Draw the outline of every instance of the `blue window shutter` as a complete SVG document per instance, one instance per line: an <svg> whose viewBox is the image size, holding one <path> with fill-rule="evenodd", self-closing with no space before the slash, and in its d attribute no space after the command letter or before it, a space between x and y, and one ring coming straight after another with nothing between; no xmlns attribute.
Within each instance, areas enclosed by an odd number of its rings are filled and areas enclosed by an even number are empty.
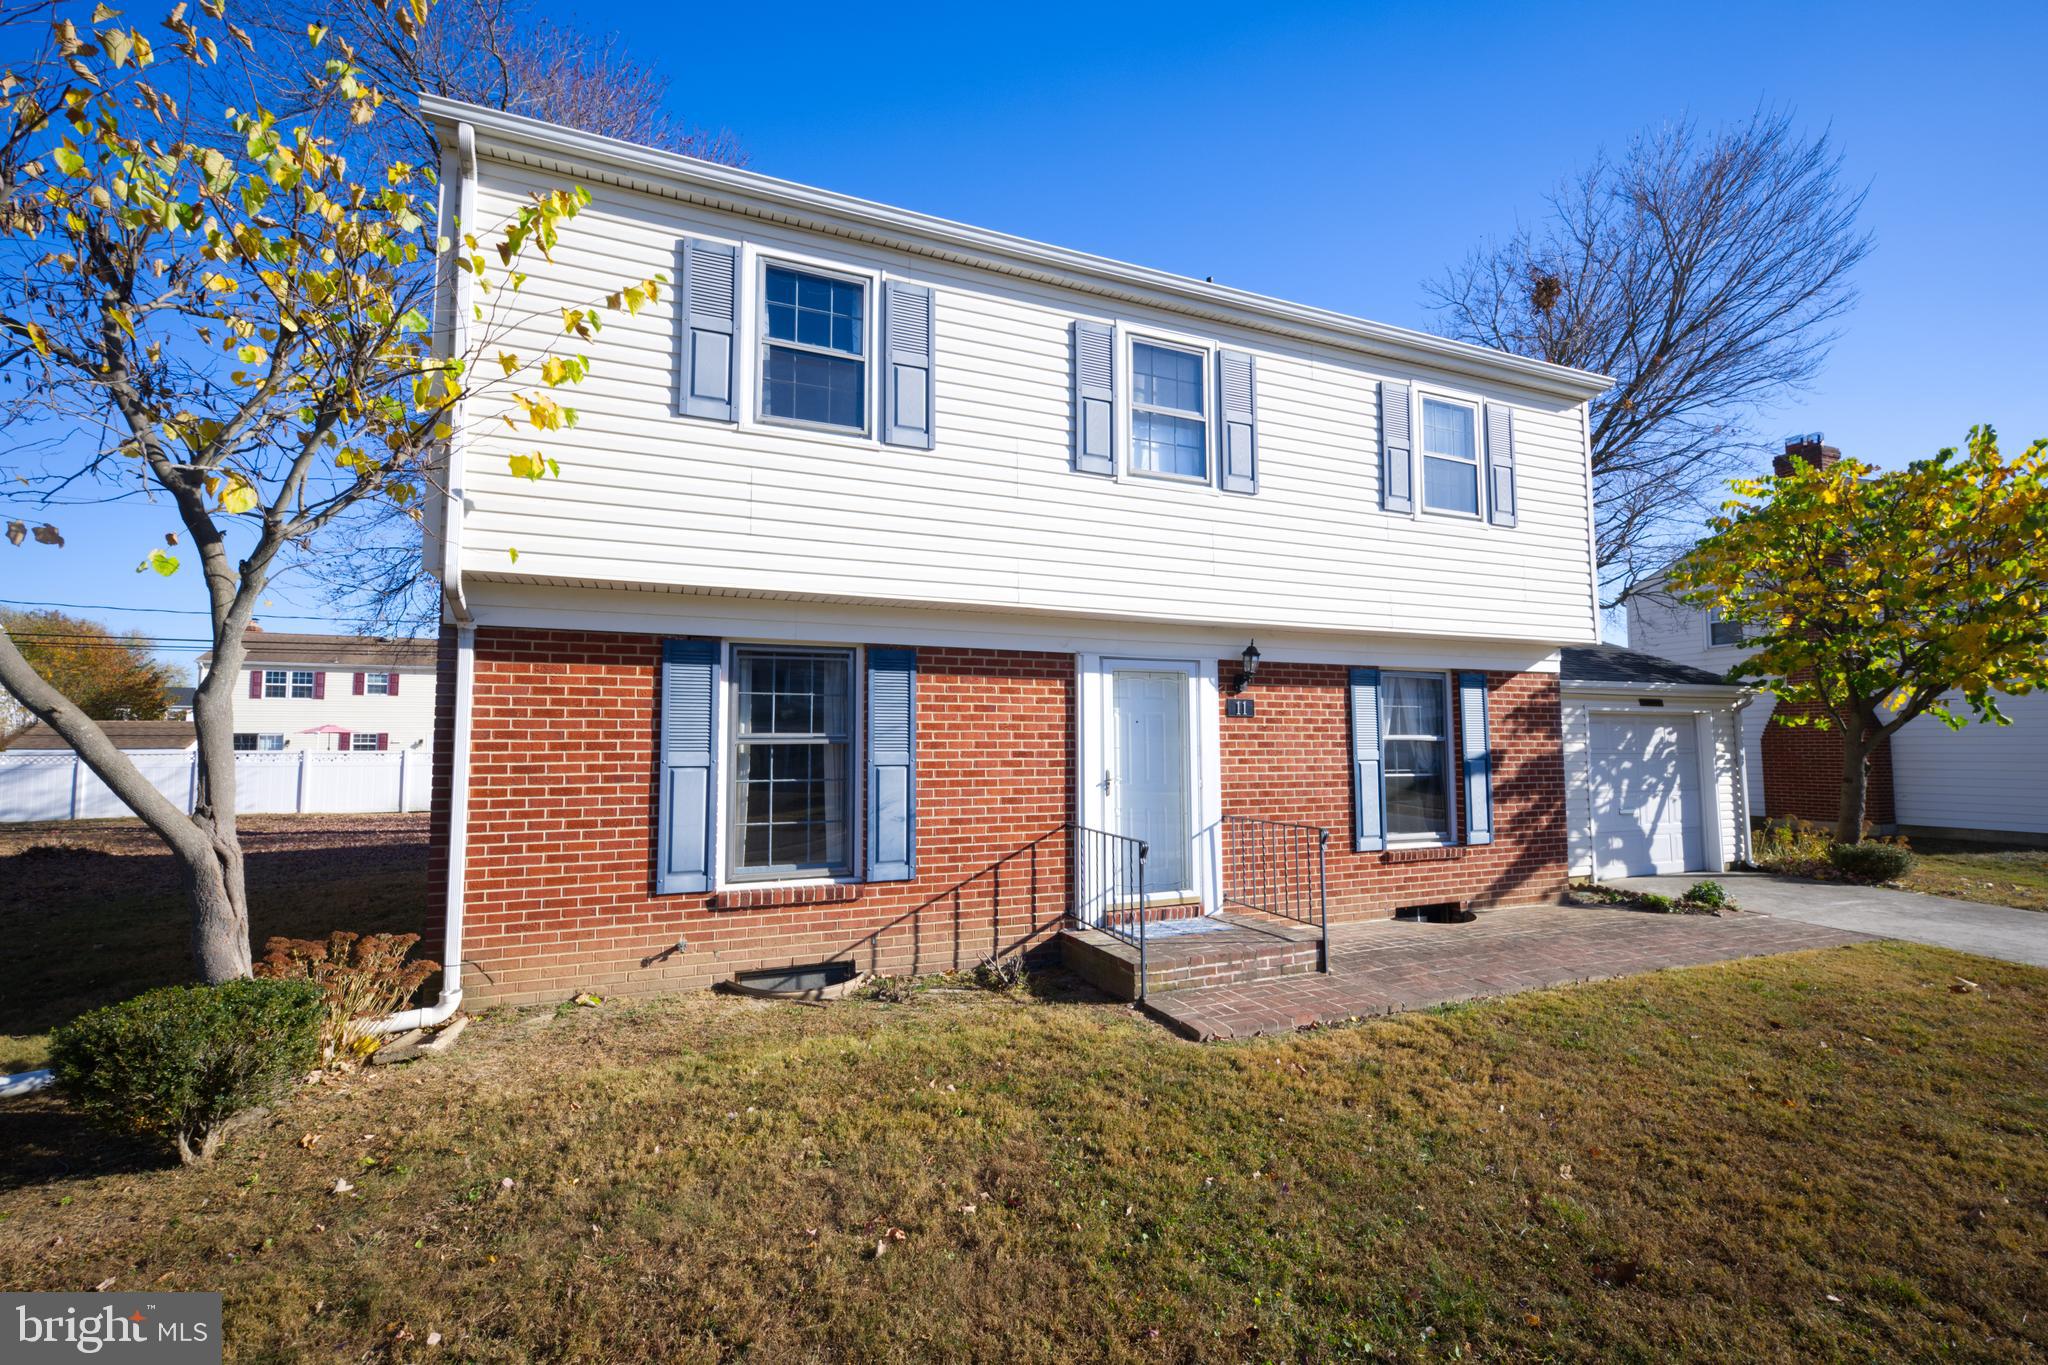
<svg viewBox="0 0 2048 1365"><path fill-rule="evenodd" d="M712 640L670 639L663 641L659 822L657 892L663 894L711 890L711 818L715 747L719 645Z"/></svg>
<svg viewBox="0 0 2048 1365"><path fill-rule="evenodd" d="M934 301L931 288L893 280L884 282L883 316L884 348L887 370L883 439L885 443L928 450L934 447L933 397Z"/></svg>
<svg viewBox="0 0 2048 1365"><path fill-rule="evenodd" d="M1376 851L1385 849L1384 793L1380 691L1380 671L1375 668L1351 668L1349 676L1350 719L1354 781L1354 814L1355 850Z"/></svg>
<svg viewBox="0 0 2048 1365"><path fill-rule="evenodd" d="M1516 494L1512 407L1490 402L1486 405L1487 461L1490 498L1490 519L1495 526L1512 527L1516 524Z"/></svg>
<svg viewBox="0 0 2048 1365"><path fill-rule="evenodd" d="M1486 677L1483 673L1469 672L1458 676L1459 713L1458 720L1461 741L1465 812L1466 843L1474 845L1490 844L1493 840L1493 818L1491 798L1492 755L1490 739Z"/></svg>
<svg viewBox="0 0 2048 1365"><path fill-rule="evenodd" d="M868 880L872 882L907 881L915 875L916 822L915 761L916 733L916 656L913 650L872 648L867 652L868 844Z"/></svg>
<svg viewBox="0 0 2048 1365"><path fill-rule="evenodd" d="M1383 380L1380 385L1380 427L1382 444L1381 497L1383 510L1410 515L1414 510L1410 386L1404 383Z"/></svg>
<svg viewBox="0 0 2048 1365"><path fill-rule="evenodd" d="M684 416L730 421L734 419L735 343L737 324L737 247L687 238L682 248L681 343L679 409Z"/></svg>
<svg viewBox="0 0 2048 1365"><path fill-rule="evenodd" d="M1254 358L1246 353L1224 350L1219 355L1219 409L1222 426L1222 451L1220 463L1220 486L1223 492L1257 493L1256 376Z"/></svg>
<svg viewBox="0 0 2048 1365"><path fill-rule="evenodd" d="M1072 327L1072 363L1074 390L1074 468L1080 472L1102 475L1114 475L1114 328L1108 324L1090 321L1076 321Z"/></svg>

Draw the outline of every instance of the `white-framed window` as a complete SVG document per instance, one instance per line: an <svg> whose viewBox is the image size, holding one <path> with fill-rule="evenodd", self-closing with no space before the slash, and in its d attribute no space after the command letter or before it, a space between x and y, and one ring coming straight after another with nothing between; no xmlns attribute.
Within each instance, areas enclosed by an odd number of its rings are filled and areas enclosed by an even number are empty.
<svg viewBox="0 0 2048 1365"><path fill-rule="evenodd" d="M1207 356L1199 350L1145 339L1133 339L1131 351L1132 392L1130 469L1136 474L1206 482L1209 478L1209 431L1206 395Z"/></svg>
<svg viewBox="0 0 2048 1365"><path fill-rule="evenodd" d="M764 260L761 275L759 412L762 420L854 434L866 434L868 421L867 284L865 280L808 266Z"/></svg>
<svg viewBox="0 0 2048 1365"><path fill-rule="evenodd" d="M1428 512L1479 518L1481 512L1477 405L1431 395L1422 398L1422 508Z"/></svg>
<svg viewBox="0 0 2048 1365"><path fill-rule="evenodd" d="M390 688L390 674L386 672L372 672L365 675L365 691L367 695L388 695Z"/></svg>
<svg viewBox="0 0 2048 1365"><path fill-rule="evenodd" d="M267 698L285 698L290 696L291 674L285 670L266 670L264 673L263 696Z"/></svg>
<svg viewBox="0 0 2048 1365"><path fill-rule="evenodd" d="M738 881L797 876L845 876L854 870L853 784L851 774L854 722L852 650L740 646L732 653L733 705L726 799L727 880Z"/></svg>
<svg viewBox="0 0 2048 1365"><path fill-rule="evenodd" d="M233 735L233 749L238 752L281 751L286 747L283 734L265 734L238 732Z"/></svg>
<svg viewBox="0 0 2048 1365"><path fill-rule="evenodd" d="M307 670L296 670L291 673L290 696L295 699L313 699L316 694L316 672Z"/></svg>
<svg viewBox="0 0 2048 1365"><path fill-rule="evenodd" d="M1745 645L1748 641L1743 623L1724 619L1718 608L1708 608L1708 634L1710 647L1737 647Z"/></svg>
<svg viewBox="0 0 2048 1365"><path fill-rule="evenodd" d="M355 732L350 735L349 749L354 752L377 752L380 748L380 736L376 733Z"/></svg>
<svg viewBox="0 0 2048 1365"><path fill-rule="evenodd" d="M1394 842L1442 842L1452 838L1451 735L1448 677L1440 673L1383 673L1383 752L1387 837Z"/></svg>

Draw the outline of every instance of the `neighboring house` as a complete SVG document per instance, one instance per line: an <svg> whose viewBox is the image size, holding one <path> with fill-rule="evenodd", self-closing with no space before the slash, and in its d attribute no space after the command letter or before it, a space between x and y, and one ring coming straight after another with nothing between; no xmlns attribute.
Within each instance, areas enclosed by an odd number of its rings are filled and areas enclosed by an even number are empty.
<svg viewBox="0 0 2048 1365"><path fill-rule="evenodd" d="M252 627L248 635L243 681L234 691L235 749L255 752L304 749L367 752L431 746L436 672L436 646L432 640L270 632ZM211 652L198 656L201 682L211 668Z"/></svg>
<svg viewBox="0 0 2048 1365"><path fill-rule="evenodd" d="M424 106L445 140L444 209L486 234L542 189L581 183L593 199L526 287L565 305L662 271L675 287L585 342L593 379L573 395L580 423L547 439L561 474L535 484L509 472L513 440L488 394L464 405L429 528L447 602L434 858L475 996L506 1000L708 984L744 970L834 960L892 974L962 967L1131 912L1136 844L1146 844L1144 907L1194 917L1253 902L1348 918L1554 900L1569 875L1560 650L1597 641L1586 408L1604 378L430 97ZM462 346L474 315L468 275L444 263L438 316ZM536 355L561 340L537 313L504 346Z"/></svg>
<svg viewBox="0 0 2048 1365"><path fill-rule="evenodd" d="M132 752L174 752L190 750L196 746L196 731L189 721L169 720L151 721L129 720L102 720L97 725L119 749ZM36 723L0 740L0 748L10 753L69 751L71 747L48 725Z"/></svg>
<svg viewBox="0 0 2048 1365"><path fill-rule="evenodd" d="M2014 723L2006 728L1975 723L1955 732L1931 716L1918 717L1888 739L1873 756L1867 793L1867 819L1881 830L1998 839L2048 836L2048 691L2000 699L2000 707ZM1841 788L1841 744L1838 730L1773 723L1781 705L1768 691L1760 691L1742 713L1745 780L1753 817L1794 817L1831 824L1837 819ZM1631 647L1722 676L1749 655L1738 624L1655 591L1629 601L1628 634ZM1816 440L1791 441L1775 462L1778 474L1790 473L1794 459L1826 467L1840 459L1839 451Z"/></svg>
<svg viewBox="0 0 2048 1365"><path fill-rule="evenodd" d="M190 721L195 688L191 686L172 686L165 689L166 708L165 719Z"/></svg>

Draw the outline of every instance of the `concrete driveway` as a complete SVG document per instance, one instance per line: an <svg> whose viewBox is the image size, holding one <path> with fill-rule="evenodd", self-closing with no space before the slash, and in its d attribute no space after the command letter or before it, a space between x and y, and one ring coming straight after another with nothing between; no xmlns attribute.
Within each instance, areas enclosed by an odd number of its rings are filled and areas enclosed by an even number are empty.
<svg viewBox="0 0 2048 1365"><path fill-rule="evenodd" d="M1880 888L1803 881L1750 872L1623 878L1612 884L1631 890L1652 891L1676 897L1707 876L1722 883L1742 908L1813 925L1933 945L2029 965L2048 967L2048 913Z"/></svg>

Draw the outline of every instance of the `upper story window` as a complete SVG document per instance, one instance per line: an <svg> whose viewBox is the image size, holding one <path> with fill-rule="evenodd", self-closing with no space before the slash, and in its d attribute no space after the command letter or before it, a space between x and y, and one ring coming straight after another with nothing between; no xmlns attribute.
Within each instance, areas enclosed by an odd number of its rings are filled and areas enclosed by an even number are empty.
<svg viewBox="0 0 2048 1365"><path fill-rule="evenodd" d="M374 672L365 675L365 692L369 695L388 695L390 688L390 673Z"/></svg>
<svg viewBox="0 0 2048 1365"><path fill-rule="evenodd" d="M286 698L313 699L316 694L316 675L314 671L294 670L273 670L264 671L262 694L265 698Z"/></svg>
<svg viewBox="0 0 2048 1365"><path fill-rule="evenodd" d="M313 699L316 694L316 674L312 671L296 670L291 673L290 692L291 697L297 699Z"/></svg>
<svg viewBox="0 0 2048 1365"><path fill-rule="evenodd" d="M736 724L734 730L729 829L732 877L739 879L805 874L844 875L852 870L849 772L852 719L851 656L847 651L799 651L740 648L734 654Z"/></svg>
<svg viewBox="0 0 2048 1365"><path fill-rule="evenodd" d="M766 267L761 409L765 418L854 432L866 430L865 287L859 281L770 264Z"/></svg>
<svg viewBox="0 0 2048 1365"><path fill-rule="evenodd" d="M1426 511L1478 517L1480 513L1476 408L1471 405L1426 396L1422 402L1423 504Z"/></svg>
<svg viewBox="0 0 2048 1365"><path fill-rule="evenodd" d="M1208 437L1204 385L1204 358L1200 353L1138 340L1132 346L1132 468L1136 473L1208 480Z"/></svg>
<svg viewBox="0 0 2048 1365"><path fill-rule="evenodd" d="M1384 725L1383 738L1387 832L1392 840L1426 841L1451 838L1450 739L1447 679L1438 674L1384 674Z"/></svg>
<svg viewBox="0 0 2048 1365"><path fill-rule="evenodd" d="M1741 646L1748 643L1743 623L1723 619L1718 608L1710 608L1708 616L1709 645L1717 647Z"/></svg>

